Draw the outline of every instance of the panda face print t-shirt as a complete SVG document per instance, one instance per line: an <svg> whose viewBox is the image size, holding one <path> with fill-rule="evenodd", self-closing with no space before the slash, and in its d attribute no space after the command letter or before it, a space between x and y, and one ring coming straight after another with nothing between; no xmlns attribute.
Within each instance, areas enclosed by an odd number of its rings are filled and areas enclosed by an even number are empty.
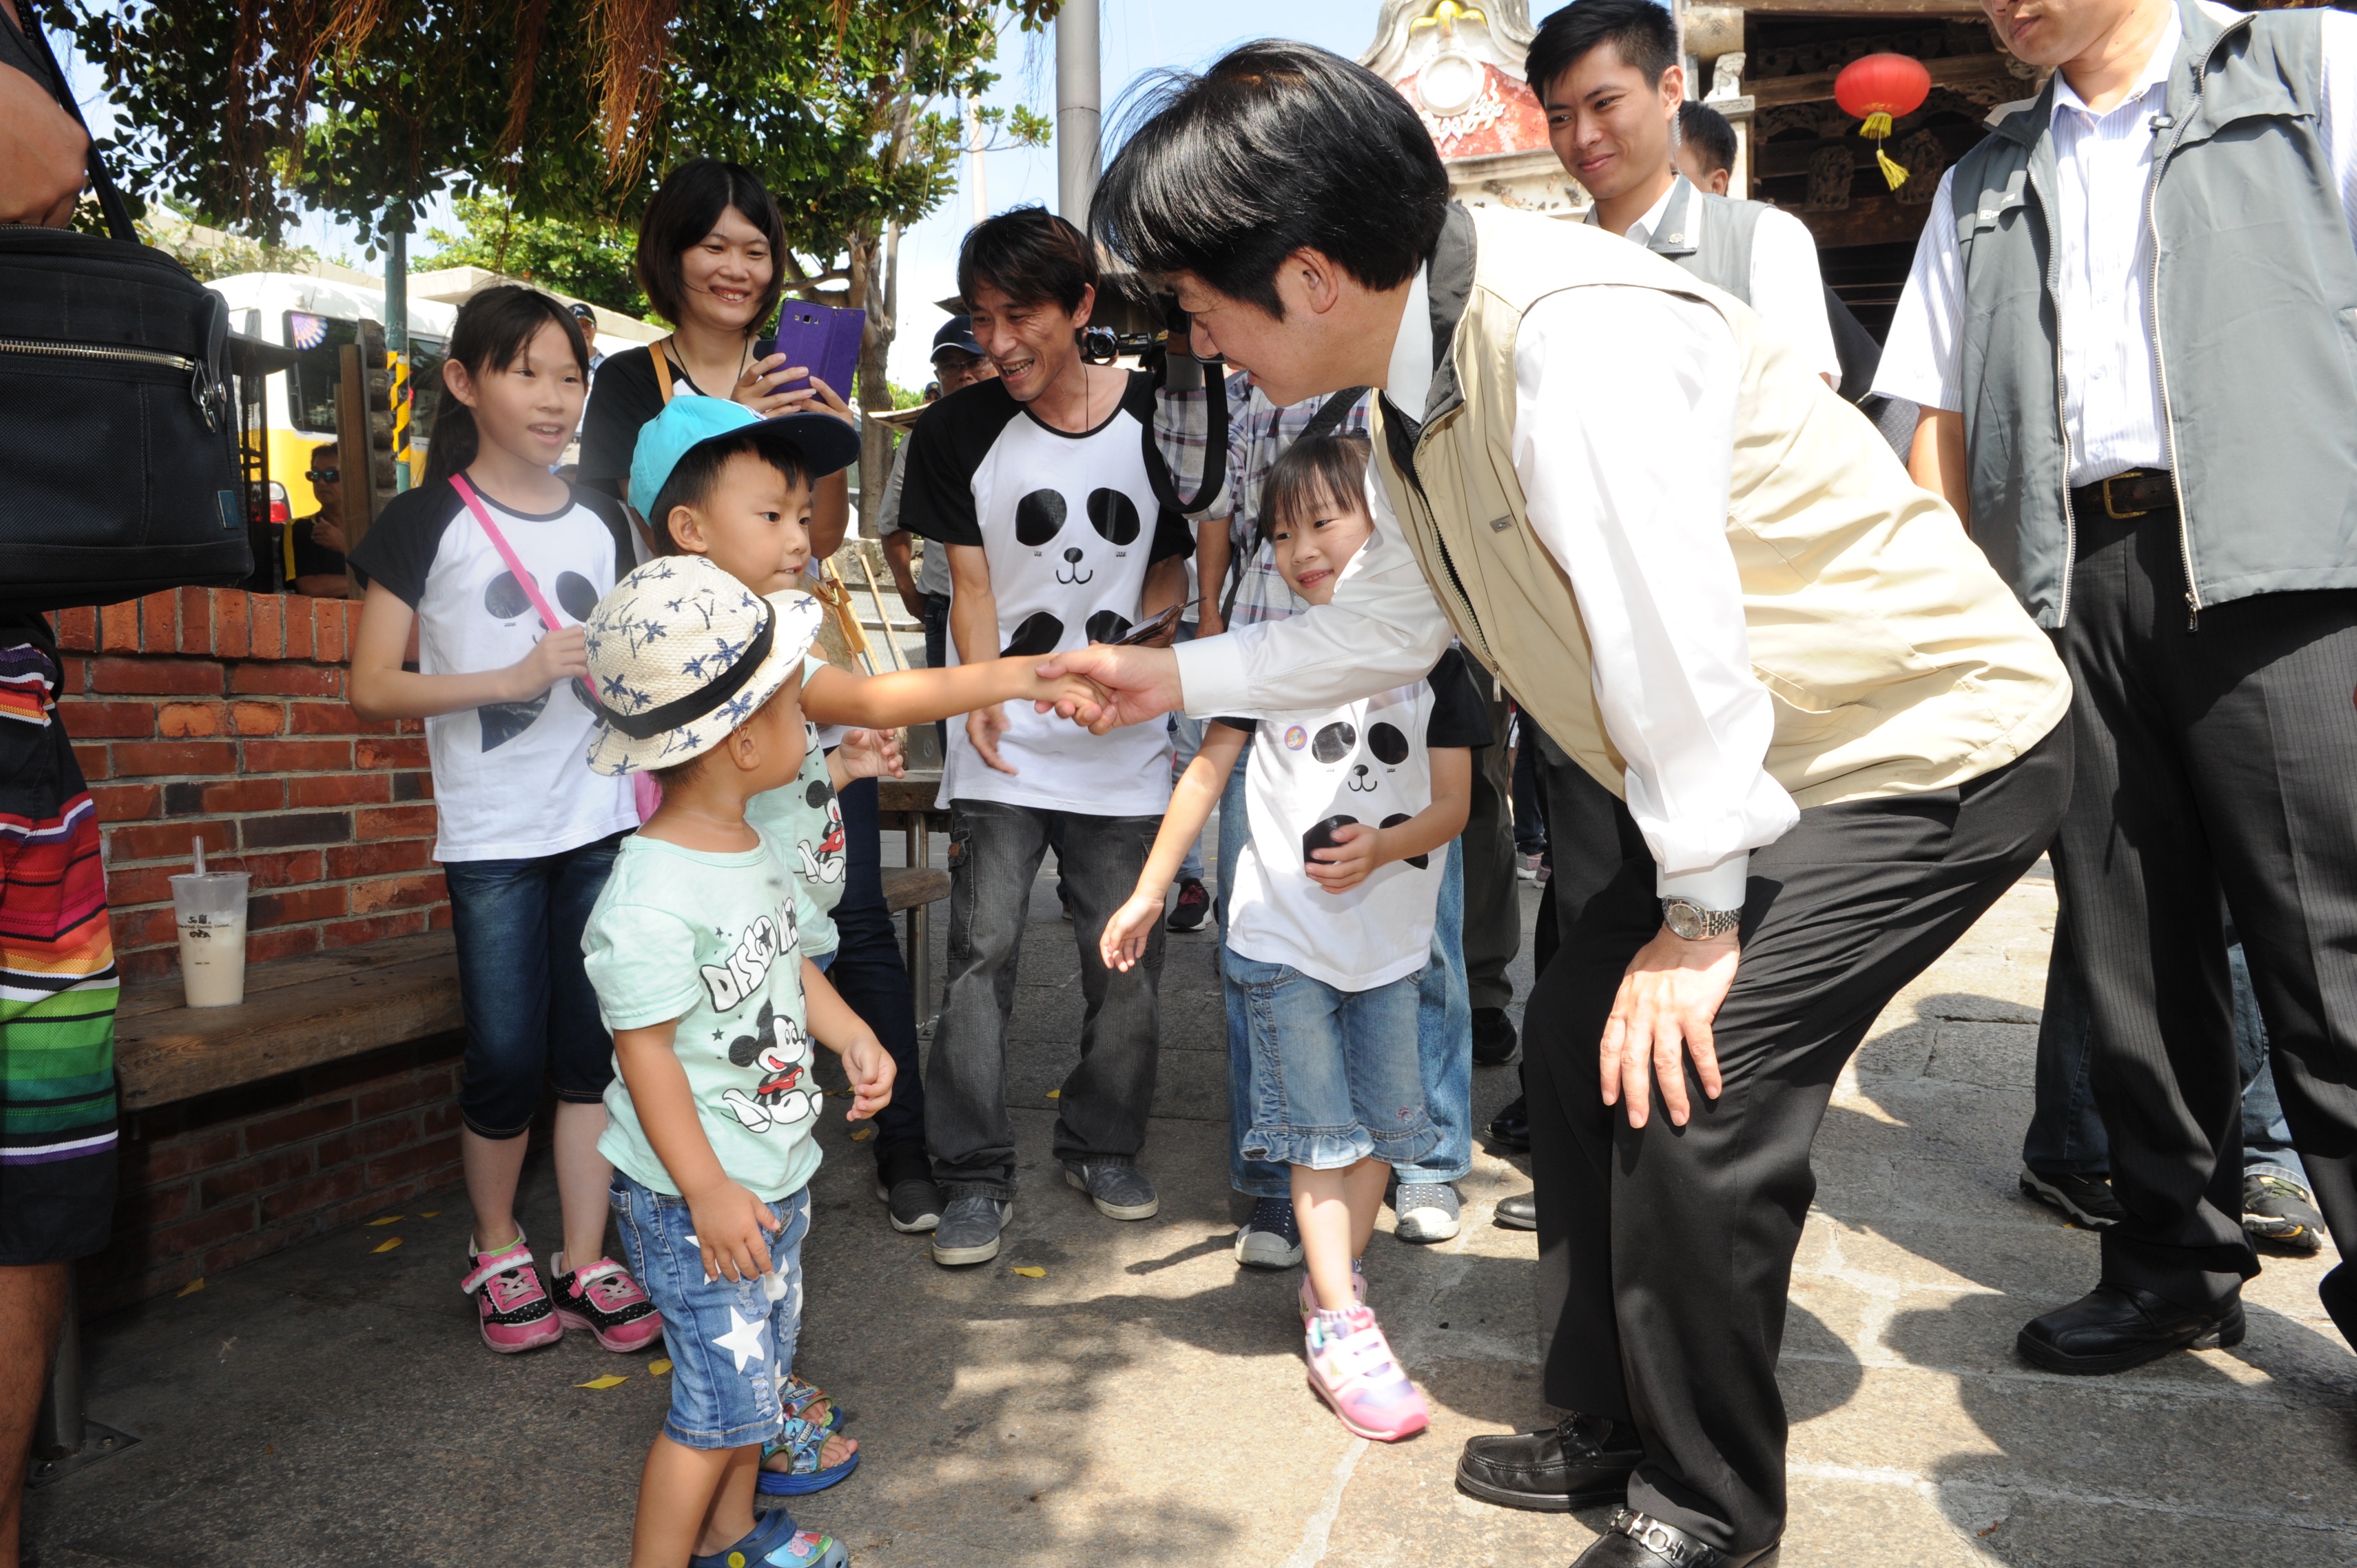
<svg viewBox="0 0 2357 1568"><path fill-rule="evenodd" d="M488 704L425 720L437 814L436 861L523 859L559 853L637 826L630 780L595 775L585 761L596 721L581 682L568 680L523 702ZM428 675L478 672L509 668L528 655L544 632L539 615L492 543L450 484L439 483L395 496L349 557L364 582L381 583L417 613L420 671ZM564 625L579 624L634 563L631 531L618 501L578 489L566 507L545 515L522 514L478 491L490 515Z"/></svg>
<svg viewBox="0 0 2357 1568"><path fill-rule="evenodd" d="M934 404L920 418L905 456L900 525L939 544L977 546L985 552L997 614L997 654L1035 656L1115 640L1136 624L1148 565L1192 551L1185 519L1160 510L1146 468L1155 397L1150 376L1133 372L1121 404L1106 422L1083 435L1059 431L1040 422L996 379L966 388ZM1161 725L1133 725L1099 736L1017 701L1004 705L1010 725L998 745L1014 776L993 769L977 757L961 724L952 724L940 800L979 799L1103 816L1157 815L1166 810L1170 789L1168 738Z"/></svg>
<svg viewBox="0 0 2357 1568"><path fill-rule="evenodd" d="M1380 867L1357 886L1338 895L1317 886L1305 870L1313 849L1333 846L1332 830L1354 822L1386 828L1411 819L1431 805L1430 750L1484 746L1491 741L1487 712L1458 650L1450 650L1426 680L1337 708L1220 721L1254 733L1245 781L1250 837L1239 858L1226 945L1245 958L1287 966L1345 992L1371 990L1415 973L1428 961L1440 876L1453 845Z"/></svg>

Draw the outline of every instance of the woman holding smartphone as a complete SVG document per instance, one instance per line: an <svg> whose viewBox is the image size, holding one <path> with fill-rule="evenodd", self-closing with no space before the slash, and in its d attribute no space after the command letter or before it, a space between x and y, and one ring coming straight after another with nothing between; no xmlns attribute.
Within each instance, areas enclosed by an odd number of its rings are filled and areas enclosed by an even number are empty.
<svg viewBox="0 0 2357 1568"><path fill-rule="evenodd" d="M775 316L784 284L776 261L783 248L782 220L771 194L743 166L700 157L681 165L663 180L640 222L636 252L636 274L657 315L673 325L673 333L654 344L609 355L600 366L582 423L578 478L582 484L624 498L639 432L675 395L729 397L766 416L820 408L852 418L842 395L780 355L758 358L755 338ZM819 481L811 529L813 559L823 559L839 545L848 521L847 477L839 472Z"/></svg>

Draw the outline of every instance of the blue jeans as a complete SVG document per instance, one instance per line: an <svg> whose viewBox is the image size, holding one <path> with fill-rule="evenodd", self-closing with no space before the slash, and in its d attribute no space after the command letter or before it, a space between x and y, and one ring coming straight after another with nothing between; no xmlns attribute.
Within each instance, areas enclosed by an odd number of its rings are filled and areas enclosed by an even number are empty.
<svg viewBox="0 0 2357 1568"><path fill-rule="evenodd" d="M486 1139L509 1139L527 1133L540 1106L544 1082L553 1078L559 1101L580 1103L599 1102L613 1076L613 1046L586 972L582 945L587 920L612 870L622 835L617 834L557 854L535 858L447 862L443 866L451 899L466 1037L460 1106L465 1126Z"/></svg>
<svg viewBox="0 0 2357 1568"><path fill-rule="evenodd" d="M909 1158L920 1158L924 1145L923 1090L911 983L881 886L877 782L860 779L838 793L845 826L846 869L844 893L833 915L839 943L825 973L846 1004L871 1027L895 1061L897 1073L891 1101L875 1119L877 1133L871 1146L879 1164L893 1154L908 1150Z"/></svg>
<svg viewBox="0 0 2357 1568"><path fill-rule="evenodd" d="M1251 1157L1318 1170L1345 1169L1372 1156L1399 1167L1428 1154L1440 1137L1426 1112L1415 1039L1420 973L1362 992L1343 991L1286 965L1263 962L1229 951L1226 966L1248 1017L1254 1096L1242 1151Z"/></svg>
<svg viewBox="0 0 2357 1568"><path fill-rule="evenodd" d="M811 1218L807 1187L767 1205L781 1229L764 1234L772 1271L749 1280L706 1279L687 1199L657 1192L618 1172L611 1180L610 1200L628 1265L663 1316L666 1350L673 1364L664 1434L679 1444L696 1450L733 1449L767 1442L783 1431L783 1411L778 1388L792 1370L804 1291L800 1251Z"/></svg>
<svg viewBox="0 0 2357 1568"><path fill-rule="evenodd" d="M2090 1085L2092 1022L2078 963L2060 924L2052 945L2037 1055L2035 1111L2022 1148L2025 1165L2041 1174L2105 1174L2109 1168L2108 1136L2093 1104ZM2245 1172L2273 1171L2306 1187L2306 1174L2292 1142L2273 1079L2265 1026L2259 1013L2244 950L2237 942L2228 949L2236 1052L2243 1083L2242 1124Z"/></svg>
<svg viewBox="0 0 2357 1568"><path fill-rule="evenodd" d="M1462 952L1464 891L1461 850L1453 844L1439 893L1432 957L1419 986L1418 1040L1427 1114L1442 1136L1434 1149L1399 1174L1403 1182L1448 1183L1469 1174L1472 1152L1470 1005ZM1290 1178L1283 1165L1243 1155L1254 1093L1248 1017L1242 993L1229 979L1229 954L1224 945L1227 902L1234 867L1249 832L1244 782L1249 744L1239 756L1220 805L1219 885L1215 908L1222 942L1219 955L1227 1024L1231 1132L1231 1180L1233 1190L1256 1198L1289 1198Z"/></svg>

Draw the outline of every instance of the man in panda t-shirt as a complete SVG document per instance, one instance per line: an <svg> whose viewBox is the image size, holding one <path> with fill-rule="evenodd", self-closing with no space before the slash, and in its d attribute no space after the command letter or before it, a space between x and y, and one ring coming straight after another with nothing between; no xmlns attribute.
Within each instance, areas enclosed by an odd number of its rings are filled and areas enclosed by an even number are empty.
<svg viewBox="0 0 2357 1568"><path fill-rule="evenodd" d="M1133 889L1169 798L1169 744L1159 725L1098 736L1017 703L976 712L951 728L940 799L952 810L951 933L943 1005L926 1078L926 1138L947 1201L931 1245L937 1262L967 1265L995 1257L1016 1189L1016 1146L1004 1100L1006 1032L1029 893L1045 852L1052 843L1075 921L1086 1004L1080 1061L1060 1088L1054 1149L1069 1180L1111 1219L1146 1219L1159 1208L1154 1187L1136 1166L1157 1076L1159 942L1128 972L1107 971L1098 954L1099 931ZM1191 538L1183 518L1162 510L1152 486L1154 388L1146 374L1084 363L1077 339L1095 299L1094 250L1074 227L1034 206L1004 212L972 230L962 247L958 279L977 340L1000 373L933 403L917 422L904 456L900 525L947 548L952 582L950 658L956 663L1114 641L1180 598Z"/></svg>

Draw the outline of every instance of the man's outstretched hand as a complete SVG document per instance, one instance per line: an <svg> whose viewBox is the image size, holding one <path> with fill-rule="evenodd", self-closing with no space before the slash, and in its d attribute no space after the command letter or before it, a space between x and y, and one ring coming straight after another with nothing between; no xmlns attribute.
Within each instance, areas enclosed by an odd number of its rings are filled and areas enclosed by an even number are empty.
<svg viewBox="0 0 2357 1568"><path fill-rule="evenodd" d="M1106 694L1103 703L1068 697L1038 706L1039 712L1053 711L1101 736L1114 728L1154 719L1178 707L1183 700L1178 661L1172 650L1097 644L1053 656L1039 664L1038 673L1046 680L1074 674L1089 679Z"/></svg>

